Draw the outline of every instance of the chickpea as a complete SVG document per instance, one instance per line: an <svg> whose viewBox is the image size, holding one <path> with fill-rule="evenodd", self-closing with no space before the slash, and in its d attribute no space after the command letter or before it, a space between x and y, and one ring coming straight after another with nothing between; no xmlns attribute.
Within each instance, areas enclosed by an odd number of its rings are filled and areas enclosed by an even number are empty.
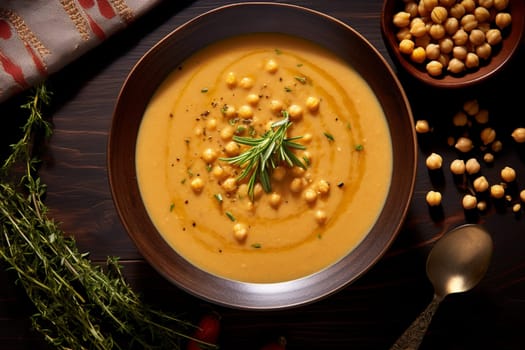
<svg viewBox="0 0 525 350"><path fill-rule="evenodd" d="M256 94L252 93L253 94L248 94L246 98L246 102L251 105L254 106L256 106L258 103L260 99L260 96Z"/></svg>
<svg viewBox="0 0 525 350"><path fill-rule="evenodd" d="M274 208L278 208L282 203L282 197L280 194L273 192L275 193L270 194L269 200L269 204Z"/></svg>
<svg viewBox="0 0 525 350"><path fill-rule="evenodd" d="M456 3L456 0L439 0L439 3L440 5L445 7L448 8L452 6Z"/></svg>
<svg viewBox="0 0 525 350"><path fill-rule="evenodd" d="M440 39L439 44L440 52L444 54L447 54L453 51L454 43L451 38L447 37Z"/></svg>
<svg viewBox="0 0 525 350"><path fill-rule="evenodd" d="M509 3L509 0L494 0L494 2L493 6L497 11L501 11L506 9Z"/></svg>
<svg viewBox="0 0 525 350"><path fill-rule="evenodd" d="M419 47L415 48L410 56L411 60L417 63L422 63L425 61L426 57L425 49L422 47Z"/></svg>
<svg viewBox="0 0 525 350"><path fill-rule="evenodd" d="M405 39L401 40L398 46L400 52L404 54L409 55L413 52L415 45L414 41L410 39Z"/></svg>
<svg viewBox="0 0 525 350"><path fill-rule="evenodd" d="M460 46L458 45L453 48L452 54L453 58L455 58L462 61L465 60L468 51L467 50L466 46Z"/></svg>
<svg viewBox="0 0 525 350"><path fill-rule="evenodd" d="M515 142L520 143L524 143L525 141L525 128L520 128L522 127L514 129L511 135Z"/></svg>
<svg viewBox="0 0 525 350"><path fill-rule="evenodd" d="M441 24L432 24L428 32L433 39L438 40L444 37L445 37L446 33L444 26Z"/></svg>
<svg viewBox="0 0 525 350"><path fill-rule="evenodd" d="M256 199L260 198L264 191L262 185L260 183L256 183L254 186L254 190L253 193L254 199Z"/></svg>
<svg viewBox="0 0 525 350"><path fill-rule="evenodd" d="M303 179L301 178L297 178L296 176L290 183L290 191L294 193L299 193L303 188Z"/></svg>
<svg viewBox="0 0 525 350"><path fill-rule="evenodd" d="M312 96L310 96L306 99L305 104L306 108L312 113L318 112L320 104L320 99L316 97Z"/></svg>
<svg viewBox="0 0 525 350"><path fill-rule="evenodd" d="M494 0L478 0L478 3L479 7L477 8L485 8L487 9L492 7L494 2Z"/></svg>
<svg viewBox="0 0 525 350"><path fill-rule="evenodd" d="M467 43L468 39L468 33L463 29L458 29L452 36L452 40L453 40L455 45L464 45Z"/></svg>
<svg viewBox="0 0 525 350"><path fill-rule="evenodd" d="M465 66L464 62L459 59L454 57L449 62L448 67L447 65L447 70L452 73L457 74L462 72L465 70Z"/></svg>
<svg viewBox="0 0 525 350"><path fill-rule="evenodd" d="M230 140L233 136L235 132L235 129L232 127L228 125L229 126L225 126L221 131L220 129L220 138L225 141L228 140Z"/></svg>
<svg viewBox="0 0 525 350"><path fill-rule="evenodd" d="M442 6L437 6L432 9L431 14L431 18L434 23L440 24L444 22L447 18L448 16L448 12L446 8Z"/></svg>
<svg viewBox="0 0 525 350"><path fill-rule="evenodd" d="M405 6L404 10L410 14L410 17L415 17L419 14L418 11L418 6L415 1L410 1L406 3Z"/></svg>
<svg viewBox="0 0 525 350"><path fill-rule="evenodd" d="M503 147L503 145L501 141L497 140L492 143L491 148L492 151L497 153L502 151Z"/></svg>
<svg viewBox="0 0 525 350"><path fill-rule="evenodd" d="M233 88L236 86L237 82L237 78L234 72L228 72L226 76L225 81L227 85L229 88Z"/></svg>
<svg viewBox="0 0 525 350"><path fill-rule="evenodd" d="M282 101L278 100L271 100L270 103L270 108L272 112L277 113L281 113L282 109L283 111L283 106L284 106Z"/></svg>
<svg viewBox="0 0 525 350"><path fill-rule="evenodd" d="M513 182L516 178L516 171L512 168L508 166L506 166L501 170L500 175L503 181L508 182Z"/></svg>
<svg viewBox="0 0 525 350"><path fill-rule="evenodd" d="M477 123L481 124L485 124L488 123L489 119L489 113L487 109L480 109L474 116L475 119Z"/></svg>
<svg viewBox="0 0 525 350"><path fill-rule="evenodd" d="M432 40L433 40L429 34L425 34L420 37L417 37L413 40L415 40L415 46L418 47L422 47L423 49L428 45L430 44Z"/></svg>
<svg viewBox="0 0 525 350"><path fill-rule="evenodd" d="M193 179L192 180L190 184L191 188L195 193L201 193L204 187L204 181L199 177L197 177Z"/></svg>
<svg viewBox="0 0 525 350"><path fill-rule="evenodd" d="M485 59L485 60L490 58L492 52L492 48L491 45L485 42L485 43L481 45L476 47L475 51L478 56L483 59Z"/></svg>
<svg viewBox="0 0 525 350"><path fill-rule="evenodd" d="M278 70L278 63L273 59L269 59L266 63L264 69L268 72L273 74L274 73Z"/></svg>
<svg viewBox="0 0 525 350"><path fill-rule="evenodd" d="M455 148L461 152L466 153L472 150L474 146L473 145L472 140L466 137L461 137L456 141Z"/></svg>
<svg viewBox="0 0 525 350"><path fill-rule="evenodd" d="M505 193L505 188L500 184L495 184L490 187L490 193L493 198L500 199L504 197Z"/></svg>
<svg viewBox="0 0 525 350"><path fill-rule="evenodd" d="M405 39L412 39L412 35L411 35L409 27L404 27L406 28L402 28L396 33L396 37L398 41L401 41Z"/></svg>
<svg viewBox="0 0 525 350"><path fill-rule="evenodd" d="M291 174L296 177L303 177L305 175L306 171L306 170L301 167L297 166L295 166L291 168Z"/></svg>
<svg viewBox="0 0 525 350"><path fill-rule="evenodd" d="M217 126L217 120L214 118L209 118L206 122L206 129L212 131L216 130Z"/></svg>
<svg viewBox="0 0 525 350"><path fill-rule="evenodd" d="M325 195L329 193L330 189L330 185L328 181L324 180L320 180L317 184L317 190L320 194Z"/></svg>
<svg viewBox="0 0 525 350"><path fill-rule="evenodd" d="M507 27L511 24L512 20L510 13L503 12L499 12L495 17L495 23L497 27L501 30L502 30Z"/></svg>
<svg viewBox="0 0 525 350"><path fill-rule="evenodd" d="M486 201L478 201L477 208L480 211L485 211L487 209L487 205Z"/></svg>
<svg viewBox="0 0 525 350"><path fill-rule="evenodd" d="M237 114L240 118L245 119L249 119L253 117L253 110L251 106L247 105L243 105L239 107Z"/></svg>
<svg viewBox="0 0 525 350"><path fill-rule="evenodd" d="M454 126L461 127L466 126L468 122L468 118L467 114L463 111L458 111L453 117L452 121Z"/></svg>
<svg viewBox="0 0 525 350"><path fill-rule="evenodd" d="M298 120L302 118L303 114L303 110L301 106L294 104L292 104L288 109L288 113L291 120Z"/></svg>
<svg viewBox="0 0 525 350"><path fill-rule="evenodd" d="M248 235L248 228L246 224L241 223L237 223L233 225L233 235L235 239L239 242L244 242L246 239Z"/></svg>
<svg viewBox="0 0 525 350"><path fill-rule="evenodd" d="M440 61L436 60L432 60L426 64L426 71L432 76L438 76L442 74L443 70L443 65Z"/></svg>
<svg viewBox="0 0 525 350"><path fill-rule="evenodd" d="M484 129L483 129L480 134L481 141L482 141L484 145L487 145L491 143L495 140L496 136L496 131L492 128L488 127Z"/></svg>
<svg viewBox="0 0 525 350"><path fill-rule="evenodd" d="M456 159L452 161L450 165L450 171L455 175L462 175L464 174L466 169L464 160L460 159Z"/></svg>
<svg viewBox="0 0 525 350"><path fill-rule="evenodd" d="M237 116L237 112L235 107L231 105L225 105L221 110L224 117L228 118L229 119L235 118Z"/></svg>
<svg viewBox="0 0 525 350"><path fill-rule="evenodd" d="M205 162L209 164L216 160L218 156L218 152L214 149L210 148L208 148L204 150L202 154L202 158Z"/></svg>
<svg viewBox="0 0 525 350"><path fill-rule="evenodd" d="M478 176L473 182L474 190L477 192L484 192L488 190L489 188L489 183L485 176Z"/></svg>
<svg viewBox="0 0 525 350"><path fill-rule="evenodd" d="M442 196L440 192L431 190L431 191L428 192L426 196L426 201L428 205L432 207L440 205L442 200Z"/></svg>
<svg viewBox="0 0 525 350"><path fill-rule="evenodd" d="M400 11L393 16L393 24L397 27L401 28L406 27L410 24L410 17L411 17L410 13L404 11Z"/></svg>
<svg viewBox="0 0 525 350"><path fill-rule="evenodd" d="M427 157L426 161L426 165L428 169L433 170L441 169L443 160L442 158L443 157L436 153L432 153Z"/></svg>
<svg viewBox="0 0 525 350"><path fill-rule="evenodd" d="M491 153L488 152L484 154L483 159L486 163L490 163L489 164L494 162L494 155Z"/></svg>
<svg viewBox="0 0 525 350"><path fill-rule="evenodd" d="M519 196L520 196L520 200L523 202L525 202L525 189L523 190L521 190Z"/></svg>
<svg viewBox="0 0 525 350"><path fill-rule="evenodd" d="M474 29L470 32L469 36L469 40L474 46L478 46L483 44L484 42L485 44L485 33L483 32L479 29Z"/></svg>
<svg viewBox="0 0 525 350"><path fill-rule="evenodd" d="M430 128L429 124L427 120L417 120L416 123L415 128L416 132L421 134L430 132Z"/></svg>
<svg viewBox="0 0 525 350"><path fill-rule="evenodd" d="M502 35L500 30L495 28L494 29L490 29L485 33L485 37L488 44L494 46L499 44L502 40Z"/></svg>
<svg viewBox="0 0 525 350"><path fill-rule="evenodd" d="M308 204L313 204L317 199L317 193L314 189L310 188L308 189L306 189L303 194L303 197Z"/></svg>
<svg viewBox="0 0 525 350"><path fill-rule="evenodd" d="M440 48L439 44L431 43L425 47L426 57L431 60L434 60L438 58L440 54Z"/></svg>
<svg viewBox="0 0 525 350"><path fill-rule="evenodd" d="M521 209L521 205L520 203L516 203L512 206L512 210L514 213L518 213Z"/></svg>
<svg viewBox="0 0 525 350"><path fill-rule="evenodd" d="M466 13L469 13L473 12L476 7L476 4L474 0L462 0L461 3L461 4L465 9Z"/></svg>
<svg viewBox="0 0 525 350"><path fill-rule="evenodd" d="M427 34L427 29L425 23L422 21L414 21L411 23L410 30L410 34L417 38L420 37L421 37Z"/></svg>
<svg viewBox="0 0 525 350"><path fill-rule="evenodd" d="M239 86L244 89L248 89L252 88L254 84L254 80L250 77L243 77L239 82Z"/></svg>
<svg viewBox="0 0 525 350"><path fill-rule="evenodd" d="M474 11L474 16L476 19L478 23L478 25L482 23L486 23L490 22L491 15L488 9L484 7L478 6Z"/></svg>
<svg viewBox="0 0 525 350"><path fill-rule="evenodd" d="M301 139L303 142L304 143L308 144L309 142L310 144L313 138L313 135L310 133L305 133Z"/></svg>
<svg viewBox="0 0 525 350"><path fill-rule="evenodd" d="M465 101L463 105L463 109L469 116L473 116L479 112L479 103L476 99L472 99L472 100Z"/></svg>
<svg viewBox="0 0 525 350"><path fill-rule="evenodd" d="M324 225L326 222L328 218L326 212L322 210L317 210L314 215L316 222L317 220L318 225Z"/></svg>
<svg viewBox="0 0 525 350"><path fill-rule="evenodd" d="M231 193L235 192L237 189L237 182L236 178L232 177L226 178L223 182L221 186L226 192Z"/></svg>
<svg viewBox="0 0 525 350"><path fill-rule="evenodd" d="M449 10L449 14L453 17L457 19L459 19L463 17L465 15L466 11L465 7L460 3L456 3L456 4L452 6Z"/></svg>
<svg viewBox="0 0 525 350"><path fill-rule="evenodd" d="M449 35L453 35L459 28L459 22L457 18L453 17L448 17L444 23L445 32Z"/></svg>
<svg viewBox="0 0 525 350"><path fill-rule="evenodd" d="M418 12L420 16L424 17L428 17L430 14L430 12L431 10L426 9L423 1L421 0L418 4Z"/></svg>
<svg viewBox="0 0 525 350"><path fill-rule="evenodd" d="M469 159L468 159L465 165L465 168L468 174L472 175L477 173L480 171L481 167L477 159L475 158L471 158Z"/></svg>
<svg viewBox="0 0 525 350"><path fill-rule="evenodd" d="M198 137L203 135L203 128L199 127L196 127L194 130L194 135Z"/></svg>
<svg viewBox="0 0 525 350"><path fill-rule="evenodd" d="M224 147L224 152L230 157L235 156L240 154L241 149L238 143L234 141L229 141Z"/></svg>
<svg viewBox="0 0 525 350"><path fill-rule="evenodd" d="M463 197L462 201L462 205L465 210L469 210L473 209L477 207L477 199L475 196L468 194L467 194Z"/></svg>

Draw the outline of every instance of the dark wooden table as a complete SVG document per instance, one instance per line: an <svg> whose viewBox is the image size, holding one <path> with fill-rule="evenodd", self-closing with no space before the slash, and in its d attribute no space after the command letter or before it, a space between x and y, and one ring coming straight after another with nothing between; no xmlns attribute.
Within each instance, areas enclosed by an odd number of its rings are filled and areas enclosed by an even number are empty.
<svg viewBox="0 0 525 350"><path fill-rule="evenodd" d="M52 120L55 132L44 151L41 175L49 190L46 201L54 217L64 231L74 236L81 251L87 251L94 262L105 261L107 256L119 256L123 264L126 278L147 302L167 310L201 312L211 307L222 314L223 327L221 343L223 349L256 349L262 344L280 335L287 337L289 349L387 349L432 299L432 287L425 274L425 261L431 247L442 233L467 221L484 224L492 234L495 250L487 275L477 287L469 292L448 296L435 315L421 349L525 349L525 216L516 214L507 206L493 206L485 213L476 216L465 212L459 203L464 192L453 181L447 166L458 154L444 142L451 131L451 117L467 99L476 98L490 113L491 122L505 146L491 167L482 163L482 172L492 184L499 181L499 170L506 165L514 167L518 172L517 188L525 188L525 152L509 136L514 127L525 126L523 91L525 52L523 44L516 57L499 78L485 82L480 88L458 91L438 91L422 86L399 73L411 102L416 119L428 119L434 127L434 134L420 137L418 177L412 204L400 235L384 257L361 279L336 294L314 304L290 310L271 312L242 311L215 306L188 295L166 281L143 260L124 230L114 208L108 185L106 166L106 143L116 97L127 74L140 57L160 39L179 25L197 15L231 1L201 0L197 1L167 1L133 24L52 77L48 84L54 94ZM0 273L0 349L46 349L39 335L31 331L29 319L32 310L22 290L14 284L14 276L2 269ZM379 23L382 0L306 0L288 2L322 11L347 23L365 36L391 62L381 37ZM425 166L425 158L432 151L442 154L445 160L445 168L441 176L430 176ZM431 189L438 189L445 195L441 212L429 211L424 195ZM1 106L3 124L21 101L15 98ZM2 126L2 145L10 142L12 128Z"/></svg>

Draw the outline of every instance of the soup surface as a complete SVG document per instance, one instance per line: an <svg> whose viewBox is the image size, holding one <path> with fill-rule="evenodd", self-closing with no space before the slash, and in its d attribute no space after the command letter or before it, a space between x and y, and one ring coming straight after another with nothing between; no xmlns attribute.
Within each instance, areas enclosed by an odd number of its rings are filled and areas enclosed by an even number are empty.
<svg viewBox="0 0 525 350"><path fill-rule="evenodd" d="M147 107L139 132L136 148L136 169L139 186L148 214L163 237L182 256L201 269L225 278L250 282L276 282L296 279L316 272L336 262L356 247L369 231L383 206L390 183L392 168L392 145L385 116L375 95L361 76L344 61L322 47L302 39L281 34L267 33L229 38L203 49L187 59L160 86ZM269 176L269 187L261 186L261 179L249 172L251 168L233 163L233 156L253 154L254 148L239 141L239 137L250 140L265 140L287 126L285 136L302 147L287 147L297 158L295 163L267 164L265 171ZM247 169L247 173L243 179L239 175ZM248 184L252 174L256 182Z"/></svg>

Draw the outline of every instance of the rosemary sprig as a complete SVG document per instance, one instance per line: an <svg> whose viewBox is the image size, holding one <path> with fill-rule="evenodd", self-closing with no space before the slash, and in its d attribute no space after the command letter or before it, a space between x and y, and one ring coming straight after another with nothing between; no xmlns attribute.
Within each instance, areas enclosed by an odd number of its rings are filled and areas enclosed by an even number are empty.
<svg viewBox="0 0 525 350"><path fill-rule="evenodd" d="M271 176L272 171L279 165L284 163L291 167L295 165L304 169L307 166L297 157L293 151L295 149L307 149L304 145L294 142L303 136L287 137L287 130L293 124L289 119L288 111L282 111L283 119L273 123L270 129L259 138L238 136L233 136L233 140L239 144L249 146L249 149L237 156L226 158L219 158L221 160L240 167L243 169L237 178L240 181L248 177L248 194L253 199L255 183L260 182L264 191L268 193L272 191Z"/></svg>
<svg viewBox="0 0 525 350"><path fill-rule="evenodd" d="M4 261L17 276L18 281L37 310L31 318L34 328L42 334L48 343L60 349L180 349L186 339L192 339L188 334L196 329L191 323L176 316L156 310L143 303L138 296L124 280L117 258L108 258L106 268L93 264L84 253L78 251L74 239L64 234L53 220L47 216L47 209L42 199L47 189L36 174L37 159L33 157L33 143L36 135L43 130L46 136L52 132L51 125L42 116L43 106L49 103L50 94L42 84L37 87L31 99L22 108L29 110L29 116L22 130L23 135L19 142L12 145L12 154L3 162L0 189L0 261ZM14 177L14 165L20 163L24 171ZM204 342L203 347L216 348Z"/></svg>

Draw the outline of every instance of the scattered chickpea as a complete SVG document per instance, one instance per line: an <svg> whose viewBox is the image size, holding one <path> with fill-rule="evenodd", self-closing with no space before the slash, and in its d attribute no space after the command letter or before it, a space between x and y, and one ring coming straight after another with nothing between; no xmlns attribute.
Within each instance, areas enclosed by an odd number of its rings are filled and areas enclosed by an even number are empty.
<svg viewBox="0 0 525 350"><path fill-rule="evenodd" d="M254 187L254 189L253 193L254 199L256 199L260 198L264 191L262 185L260 183L256 183Z"/></svg>
<svg viewBox="0 0 525 350"><path fill-rule="evenodd" d="M225 117L229 119L233 118L237 116L237 112L235 107L231 105L227 105L222 109L222 113L224 116Z"/></svg>
<svg viewBox="0 0 525 350"><path fill-rule="evenodd" d="M466 126L468 122L468 118L467 114L463 111L457 111L459 112L455 113L452 119L453 123L454 126L461 127Z"/></svg>
<svg viewBox="0 0 525 350"><path fill-rule="evenodd" d="M325 195L329 193L330 189L330 185L328 181L324 180L320 180L317 184L317 190L320 194Z"/></svg>
<svg viewBox="0 0 525 350"><path fill-rule="evenodd" d="M218 156L218 152L214 149L212 148L208 148L204 150L202 154L202 158L205 162L209 164L216 160Z"/></svg>
<svg viewBox="0 0 525 350"><path fill-rule="evenodd" d="M436 153L432 153L427 157L426 161L426 165L428 169L432 170L436 170L441 168L443 160L442 156Z"/></svg>
<svg viewBox="0 0 525 350"><path fill-rule="evenodd" d="M441 204L442 196L440 192L431 190L431 191L428 192L426 196L426 200L428 205L433 207L434 206L438 206Z"/></svg>
<svg viewBox="0 0 525 350"><path fill-rule="evenodd" d="M278 69L278 63L273 59L269 59L266 63L264 68L265 68L266 71L270 73L275 73Z"/></svg>
<svg viewBox="0 0 525 350"><path fill-rule="evenodd" d="M228 125L229 126L225 126L221 131L220 129L220 136L222 140L227 141L225 140L230 140L233 136L235 132L235 129L232 127Z"/></svg>
<svg viewBox="0 0 525 350"><path fill-rule="evenodd" d="M520 196L520 200L523 202L525 202L525 189L523 190L521 190L519 196Z"/></svg>
<svg viewBox="0 0 525 350"><path fill-rule="evenodd" d="M209 118L206 122L206 129L210 131L212 131L216 130L217 126L217 120L214 118Z"/></svg>
<svg viewBox="0 0 525 350"><path fill-rule="evenodd" d="M512 210L514 213L518 213L521 209L521 204L519 203L515 203L512 208Z"/></svg>
<svg viewBox="0 0 525 350"><path fill-rule="evenodd" d="M304 191L303 196L306 202L310 204L314 203L317 199L317 192L313 189L309 188Z"/></svg>
<svg viewBox="0 0 525 350"><path fill-rule="evenodd" d="M421 134L430 132L430 128L429 124L427 120L417 120L416 123L415 128L416 132Z"/></svg>
<svg viewBox="0 0 525 350"><path fill-rule="evenodd" d="M492 143L491 148L492 151L497 153L502 151L503 147L503 145L501 141L497 140Z"/></svg>
<svg viewBox="0 0 525 350"><path fill-rule="evenodd" d="M464 174L466 169L465 162L461 159L456 159L452 161L450 165L450 171L455 175L462 175Z"/></svg>
<svg viewBox="0 0 525 350"><path fill-rule="evenodd" d="M274 208L278 208L282 203L282 197L280 194L273 192L275 193L270 194L269 200L269 204Z"/></svg>
<svg viewBox="0 0 525 350"><path fill-rule="evenodd" d="M297 120L303 117L303 110L301 106L294 104L292 104L288 109L289 116L291 120Z"/></svg>
<svg viewBox="0 0 525 350"><path fill-rule="evenodd" d="M294 178L290 183L290 191L294 193L299 193L303 188L303 179L301 178Z"/></svg>
<svg viewBox="0 0 525 350"><path fill-rule="evenodd" d="M278 100L271 100L270 103L270 108L272 112L277 113L281 113L282 109L283 111L283 106L284 106L282 101Z"/></svg>
<svg viewBox="0 0 525 350"><path fill-rule="evenodd" d="M480 138L484 145L487 145L493 142L496 138L496 131L492 128L488 127L484 129L483 129L480 134Z"/></svg>
<svg viewBox="0 0 525 350"><path fill-rule="evenodd" d="M468 174L472 175L477 173L480 171L481 167L477 159L475 158L471 158L469 159L468 159L465 165L465 168Z"/></svg>
<svg viewBox="0 0 525 350"><path fill-rule="evenodd" d="M469 116L473 116L477 114L479 112L480 108L479 103L477 99L473 99L466 101L463 105L463 109Z"/></svg>
<svg viewBox="0 0 525 350"><path fill-rule="evenodd" d="M233 225L233 235L235 239L239 242L244 242L246 239L248 235L248 228L245 224L241 223L237 223Z"/></svg>
<svg viewBox="0 0 525 350"><path fill-rule="evenodd" d="M310 133L305 133L301 139L301 140L303 143L307 143L307 144L311 142L313 138L313 135Z"/></svg>
<svg viewBox="0 0 525 350"><path fill-rule="evenodd" d="M286 168L282 166L278 166L273 170L272 175L272 179L273 179L280 182L281 181L285 178L286 174Z"/></svg>
<svg viewBox="0 0 525 350"><path fill-rule="evenodd" d="M224 190L229 193L231 193L237 190L237 182L236 178L233 177L229 177L223 181L222 185L221 185Z"/></svg>
<svg viewBox="0 0 525 350"><path fill-rule="evenodd" d="M204 181L199 177L192 179L191 184L190 183L191 188L195 193L199 193L203 190L204 186Z"/></svg>
<svg viewBox="0 0 525 350"><path fill-rule="evenodd" d="M319 109L320 103L320 99L316 97L310 96L306 99L305 104L306 108L311 112L314 113L318 111Z"/></svg>
<svg viewBox="0 0 525 350"><path fill-rule="evenodd" d="M500 184L494 184L496 185L492 185L490 189L490 193L493 198L499 199L504 197L505 193L505 188Z"/></svg>
<svg viewBox="0 0 525 350"><path fill-rule="evenodd" d="M503 168L500 173L501 179L507 183L512 182L516 179L516 171L512 168L508 166L507 166Z"/></svg>
<svg viewBox="0 0 525 350"><path fill-rule="evenodd" d="M235 74L234 72L230 72L228 73L227 74L225 80L226 83L229 88L233 88L235 87L237 83L237 79Z"/></svg>
<svg viewBox="0 0 525 350"><path fill-rule="evenodd" d="M465 210L469 210L473 209L477 207L477 199L475 196L468 194L467 194L463 197L462 201L462 205Z"/></svg>
<svg viewBox="0 0 525 350"><path fill-rule="evenodd" d="M479 110L474 116L475 121L480 124L484 124L488 123L489 119L489 113L487 109L479 109Z"/></svg>
<svg viewBox="0 0 525 350"><path fill-rule="evenodd" d="M473 182L473 186L475 191L478 192L484 192L488 190L489 188L489 183L485 176L478 176Z"/></svg>
<svg viewBox="0 0 525 350"><path fill-rule="evenodd" d="M465 153L470 152L473 148L474 147L471 139L470 139L466 137L461 137L456 141L455 148L459 151Z"/></svg>
<svg viewBox="0 0 525 350"><path fill-rule="evenodd" d="M484 154L483 157L484 162L489 164L494 162L494 155L492 153L488 152Z"/></svg>
<svg viewBox="0 0 525 350"><path fill-rule="evenodd" d="M253 94L248 94L246 98L246 102L251 105L254 106L256 106L258 103L260 99L259 95L252 93Z"/></svg>
<svg viewBox="0 0 525 350"><path fill-rule="evenodd" d="M514 129L511 135L516 142L519 143L524 143L525 141L525 128L520 128L522 127Z"/></svg>
<svg viewBox="0 0 525 350"><path fill-rule="evenodd" d="M315 213L315 220L317 221L318 225L324 225L326 222L328 218L326 212L322 210L317 210Z"/></svg>
<svg viewBox="0 0 525 350"><path fill-rule="evenodd" d="M239 117L246 120L247 119L251 119L253 116L254 115L252 107L248 105L243 105L239 107L237 114Z"/></svg>
<svg viewBox="0 0 525 350"><path fill-rule="evenodd" d="M485 211L487 209L487 205L486 201L478 201L477 208L480 211Z"/></svg>
<svg viewBox="0 0 525 350"><path fill-rule="evenodd" d="M254 81L252 78L248 77L243 77L239 82L239 86L244 89L249 89L253 87Z"/></svg>

